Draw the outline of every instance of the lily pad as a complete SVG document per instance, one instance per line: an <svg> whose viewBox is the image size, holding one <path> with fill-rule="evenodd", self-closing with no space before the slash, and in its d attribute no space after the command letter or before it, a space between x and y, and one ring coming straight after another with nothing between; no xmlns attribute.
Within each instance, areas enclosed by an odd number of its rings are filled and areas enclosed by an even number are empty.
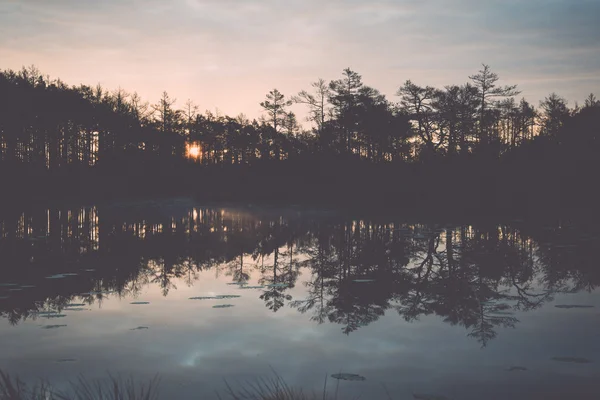
<svg viewBox="0 0 600 400"><path fill-rule="evenodd" d="M66 275L62 274L54 274L56 275L47 276L46 279L61 279L66 277Z"/></svg>
<svg viewBox="0 0 600 400"><path fill-rule="evenodd" d="M33 285L23 285L19 287L23 288L34 288L37 286Z"/></svg>
<svg viewBox="0 0 600 400"><path fill-rule="evenodd" d="M67 307L62 310L67 311L84 311L89 310L89 309L82 307Z"/></svg>
<svg viewBox="0 0 600 400"><path fill-rule="evenodd" d="M0 287L7 287L18 286L18 284L8 283L0 283Z"/></svg>
<svg viewBox="0 0 600 400"><path fill-rule="evenodd" d="M24 289L20 288L11 288L7 290L11 291L21 291Z"/></svg>
<svg viewBox="0 0 600 400"><path fill-rule="evenodd" d="M137 302L132 302L129 304L136 305L141 305L150 304L149 302L143 301L135 301Z"/></svg>
<svg viewBox="0 0 600 400"><path fill-rule="evenodd" d="M33 315L39 315L43 316L50 315L58 314L58 311L41 311L37 312L32 312Z"/></svg>
<svg viewBox="0 0 600 400"><path fill-rule="evenodd" d="M219 305L215 305L211 308L225 308L234 307L234 305L230 304L221 304Z"/></svg>
<svg viewBox="0 0 600 400"><path fill-rule="evenodd" d="M76 273L64 273L60 275L67 276L77 276L80 274Z"/></svg>
<svg viewBox="0 0 600 400"><path fill-rule="evenodd" d="M561 362L578 363L591 363L592 361L588 359L576 357L553 357L552 360Z"/></svg>
<svg viewBox="0 0 600 400"><path fill-rule="evenodd" d="M94 272L97 270L93 269L86 269L83 271L88 272Z"/></svg>
<svg viewBox="0 0 600 400"><path fill-rule="evenodd" d="M569 309L578 308L594 308L594 306L592 305L555 305L555 308Z"/></svg>
<svg viewBox="0 0 600 400"><path fill-rule="evenodd" d="M64 314L47 314L49 315L45 315L44 317L49 318L60 318L68 316Z"/></svg>
<svg viewBox="0 0 600 400"><path fill-rule="evenodd" d="M331 377L335 379L345 380L356 381L362 381L366 380L366 378L357 374L345 373L339 373L337 374L332 374Z"/></svg>
<svg viewBox="0 0 600 400"><path fill-rule="evenodd" d="M138 327L130 329L130 330L134 331L132 330L142 330L149 329L148 327L144 326L138 326Z"/></svg>
<svg viewBox="0 0 600 400"><path fill-rule="evenodd" d="M66 305L65 304L65 308L72 307L82 307L87 305L83 303L71 303Z"/></svg>
<svg viewBox="0 0 600 400"><path fill-rule="evenodd" d="M198 297L191 297L188 299L195 300L203 300L214 299L218 299L218 297L210 296L200 296Z"/></svg>
<svg viewBox="0 0 600 400"><path fill-rule="evenodd" d="M46 325L41 328L44 329L54 329L62 327L66 327L68 325L64 324L60 324L62 325Z"/></svg>
<svg viewBox="0 0 600 400"><path fill-rule="evenodd" d="M374 279L354 279L353 282L360 283L374 282L376 280Z"/></svg>
<svg viewBox="0 0 600 400"><path fill-rule="evenodd" d="M245 282L229 282L225 284L229 285L247 285L247 283Z"/></svg>
<svg viewBox="0 0 600 400"><path fill-rule="evenodd" d="M267 287L275 288L282 287L284 288L289 286L289 284L285 283L273 283L265 285Z"/></svg>
<svg viewBox="0 0 600 400"><path fill-rule="evenodd" d="M266 286L260 285L256 285L258 286L241 286L240 289L261 289L265 287Z"/></svg>
<svg viewBox="0 0 600 400"><path fill-rule="evenodd" d="M237 298L242 297L239 295L217 295L216 298L219 299L226 299Z"/></svg>
<svg viewBox="0 0 600 400"><path fill-rule="evenodd" d="M99 294L104 295L115 293L115 291L92 291L88 292L79 294L82 296L99 295Z"/></svg>
<svg viewBox="0 0 600 400"><path fill-rule="evenodd" d="M507 371L526 371L527 369L526 367L518 366L512 366L508 368L507 367Z"/></svg>

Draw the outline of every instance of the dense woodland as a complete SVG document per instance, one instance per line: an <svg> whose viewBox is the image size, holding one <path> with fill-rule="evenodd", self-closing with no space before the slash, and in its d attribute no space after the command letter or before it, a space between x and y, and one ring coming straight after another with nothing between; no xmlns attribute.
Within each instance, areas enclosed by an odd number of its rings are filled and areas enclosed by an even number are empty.
<svg viewBox="0 0 600 400"><path fill-rule="evenodd" d="M138 191L154 185L154 192L165 194L175 191L174 177L184 178L191 187L211 188L217 198L238 197L254 189L273 199L285 192L293 198L309 199L334 181L345 197L356 196L356 182L364 183L381 198L411 198L414 204L440 196L435 192L456 191L481 203L504 196L502 202L512 206L539 201L538 196L558 198L557 206L573 203L573 198L590 198L590 181L598 170L600 103L591 93L582 105L568 106L567 101L553 92L535 107L521 97L516 85L500 85L498 75L485 65L464 84L436 88L408 81L398 87L395 99L389 100L377 90L364 84L360 74L345 68L340 79L327 82L319 78L310 89L288 97L273 88L260 103L265 113L260 119L251 121L242 114L234 117L199 111L191 100L179 106L165 91L157 104L148 104L135 93L81 85L76 87L43 75L34 67L0 72L0 174L9 192L42 195L88 185L98 192ZM308 129L302 128L290 107L295 103L308 107ZM320 197L332 195L325 190Z"/></svg>
<svg viewBox="0 0 600 400"><path fill-rule="evenodd" d="M333 213L310 214L268 209L263 210L202 208L185 203L164 204L149 202L145 205L42 209L23 213L0 210L0 264L12 267L0 270L0 315L15 324L25 319L37 318L39 322L54 323L37 312L62 309L69 303L101 304L109 296L138 296L149 285L159 286L164 297L185 285L192 286L203 279L199 273L210 271L226 281L279 286L242 290L230 286L232 293L260 297L273 313L287 306L296 309L316 323L336 323L346 335L375 322L386 313L413 322L426 315L440 315L447 323L464 327L469 336L486 346L505 327L515 327L519 322L512 312L536 309L553 300L555 294L592 290L600 285L596 256L600 238L597 227L585 227L558 220L544 226L519 223L498 225L486 223L470 225L404 223L400 218L352 219ZM68 272L76 275L50 280L45 277ZM304 288L302 296L292 296L290 288ZM374 280L360 283L357 279Z"/></svg>

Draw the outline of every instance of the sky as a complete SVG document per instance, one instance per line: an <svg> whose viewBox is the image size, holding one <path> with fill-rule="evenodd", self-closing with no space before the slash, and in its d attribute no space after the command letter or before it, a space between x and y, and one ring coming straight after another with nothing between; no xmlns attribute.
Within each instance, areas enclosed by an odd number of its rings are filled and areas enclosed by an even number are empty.
<svg viewBox="0 0 600 400"><path fill-rule="evenodd" d="M100 83L111 91L120 87L129 92L137 91L145 100L155 104L164 90L177 100L176 106L183 107L187 99L192 99L200 108L234 116L242 112L252 119L262 114L260 103L273 87L290 97L320 78L327 80L340 79L343 68L350 68L362 75L364 83L381 91L392 101L397 101L396 90L407 78L420 85L442 86L464 83L486 63L501 77L499 84L517 84L523 96L535 104L553 91L564 97L572 107L577 100L581 104L590 92L600 93L600 0L218 0L0 0L0 69L15 69L34 64L44 73L73 85ZM291 109L303 116L302 104Z"/></svg>

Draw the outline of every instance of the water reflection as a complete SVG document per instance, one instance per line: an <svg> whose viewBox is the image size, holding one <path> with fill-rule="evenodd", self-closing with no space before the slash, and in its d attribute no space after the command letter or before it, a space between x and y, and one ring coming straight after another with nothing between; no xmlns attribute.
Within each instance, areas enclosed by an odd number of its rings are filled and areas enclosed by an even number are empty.
<svg viewBox="0 0 600 400"><path fill-rule="evenodd" d="M406 321L413 322L426 315L438 315L448 324L464 326L468 335L485 347L504 328L514 328L520 323L514 313L535 309L552 300L555 294L591 290L600 283L600 272L596 267L596 249L600 244L600 235L594 230L578 228L562 222L547 226L505 225L473 225L469 226L408 224L400 220L354 220L330 213L310 214L294 211L202 208L181 199L164 203L41 210L0 214L0 314L14 325L28 318L50 321L63 315L63 311L84 310L92 304L100 305L109 296L137 298L148 285L158 285L164 297L177 290L177 284L194 285L203 271L213 271L218 276L226 276L241 289L244 296L258 296L273 313L288 305L316 323L336 323L345 335L373 323L387 313L396 313ZM44 329L56 329L66 325L49 322ZM563 304L562 308L579 308L586 304ZM256 285L247 284L254 273L258 276ZM148 304L142 298L130 304Z"/></svg>

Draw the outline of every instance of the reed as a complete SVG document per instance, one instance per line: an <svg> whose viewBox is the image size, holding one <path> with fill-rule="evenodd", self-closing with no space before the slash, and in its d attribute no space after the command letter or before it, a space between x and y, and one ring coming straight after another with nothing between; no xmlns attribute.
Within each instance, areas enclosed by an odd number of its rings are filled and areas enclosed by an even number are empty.
<svg viewBox="0 0 600 400"><path fill-rule="evenodd" d="M157 400L160 380L158 375L153 378L146 384L138 384L130 377L126 379L109 374L108 379L91 381L80 375L76 380L69 383L69 388L65 391L56 390L49 382L42 380L33 385L28 385L17 377L12 377L0 369L0 400Z"/></svg>
<svg viewBox="0 0 600 400"><path fill-rule="evenodd" d="M81 375L74 381L70 381L68 389L61 391L57 390L47 381L42 379L35 384L31 385L25 383L17 377L13 377L0 369L0 400L158 400L160 379L157 375L145 384L136 383L132 377L124 379L120 376L114 376L108 373L108 379L90 380ZM224 393L215 393L217 399L224 400L338 400L339 379L336 383L332 393L328 392L328 378L326 374L321 394L313 392L307 393L302 389L290 386L284 380L272 367L272 377L262 377L232 385L226 379L224 380L225 388ZM391 397L384 386L387 396L391 400Z"/></svg>

